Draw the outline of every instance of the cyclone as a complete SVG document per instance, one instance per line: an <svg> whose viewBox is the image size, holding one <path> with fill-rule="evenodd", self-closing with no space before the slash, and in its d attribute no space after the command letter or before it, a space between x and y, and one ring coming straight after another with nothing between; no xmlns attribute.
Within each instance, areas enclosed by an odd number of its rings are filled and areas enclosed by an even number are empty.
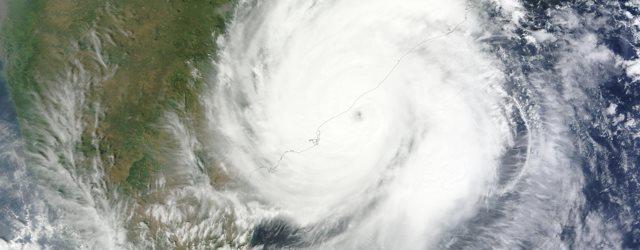
<svg viewBox="0 0 640 250"><path fill-rule="evenodd" d="M528 162L521 160L509 167L510 176L500 178L501 160L510 149L518 147L525 151L514 158L527 158L529 148L530 118L522 115L523 106L507 92L501 62L479 43L480 25L471 3L464 1L404 1L397 3L386 1L336 1L322 2L280 1L276 3L259 3L238 16L230 30L221 55L219 81L209 98L214 108L212 121L228 142L225 154L229 168L246 181L263 201L274 206L278 214L298 227L304 227L317 234L330 234L322 231L340 231L327 244L344 247L386 246L416 247L434 240L450 226L469 217L478 203L490 196L506 192L517 181ZM512 131L517 120L525 128L519 135ZM338 229L347 220L348 227Z"/></svg>
<svg viewBox="0 0 640 250"><path fill-rule="evenodd" d="M564 1L512 0L355 0L87 1L12 1L5 12L0 0L0 34L1 67L0 86L0 248L185 249L640 249L640 2L633 0L586 0Z"/></svg>

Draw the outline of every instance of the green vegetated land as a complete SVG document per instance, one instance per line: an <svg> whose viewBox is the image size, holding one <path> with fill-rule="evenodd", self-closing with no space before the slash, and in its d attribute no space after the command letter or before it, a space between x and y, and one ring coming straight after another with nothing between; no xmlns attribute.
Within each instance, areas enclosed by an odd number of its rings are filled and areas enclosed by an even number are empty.
<svg viewBox="0 0 640 250"><path fill-rule="evenodd" d="M202 115L203 109L197 94L203 87L203 78L193 76L192 71L196 69L206 76L216 51L215 36L224 32L226 20L230 17L235 0L57 0L53 1L37 0L14 0L9 2L9 12L1 30L2 53L6 61L5 74L20 121L23 135L27 140L27 147L34 146L35 135L28 127L45 122L35 109L34 96L42 97L55 81L65 70L79 70L72 62L76 60L85 66L83 70L95 75L109 75L103 79L92 83L86 91L88 99L100 104L100 111L91 105L81 112L87 125L77 149L87 156L99 155L105 164L109 186L131 195L142 196L156 173L164 169L171 159L163 155L162 145L171 145L167 135L158 125L168 109L183 117L196 118ZM92 129L93 118L99 111L100 117L97 130ZM109 67L104 67L96 57L96 49L101 50L102 59ZM100 47L92 42L91 31L100 40Z"/></svg>

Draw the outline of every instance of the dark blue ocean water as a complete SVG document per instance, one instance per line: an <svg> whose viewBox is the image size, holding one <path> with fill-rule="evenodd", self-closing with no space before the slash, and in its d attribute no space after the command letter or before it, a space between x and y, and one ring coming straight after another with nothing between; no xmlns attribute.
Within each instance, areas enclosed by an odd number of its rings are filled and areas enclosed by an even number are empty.
<svg viewBox="0 0 640 250"><path fill-rule="evenodd" d="M640 80L629 77L624 66L616 63L621 61L638 59L637 49L640 44L638 37L638 26L633 24L630 17L640 15L640 9L629 1L551 1L527 0L524 3L527 13L519 28L515 30L516 37L505 39L492 45L493 50L507 65L511 65L507 70L509 74L516 77L511 79L514 93L519 91L518 87L526 84L521 81L535 74L544 76L550 84L570 80L575 81L586 95L586 102L576 102L572 108L576 118L569 123L572 143L577 149L572 156L572 162L583 171L585 182L582 191L585 198L585 206L572 210L582 222L564 225L560 237L570 248L577 240L578 231L588 231L587 217L592 214L597 214L611 230L620 232L622 239L612 245L602 244L597 246L604 248L625 248L636 249L640 247L640 145ZM568 76L561 76L559 59L568 45L586 34L595 34L598 46L604 46L616 55L616 62L608 62L592 65ZM558 40L534 46L526 42L524 36L532 31L543 29L556 36ZM570 13L577 18L576 25L567 25L557 20L562 13ZM491 20L500 20L497 14L487 13L487 18ZM612 106L616 107L614 115L603 111ZM558 92L568 91L559 86ZM585 58L576 58L579 62ZM525 239L522 246L527 246Z"/></svg>
<svg viewBox="0 0 640 250"><path fill-rule="evenodd" d="M629 77L625 68L618 65L603 64L584 69L582 74L571 76L578 80L598 82L592 87L583 89L589 101L572 106L576 118L570 122L570 137L576 149L572 156L573 167L579 168L584 176L584 186L580 189L585 198L584 207L576 208L574 212L581 222L563 224L559 237L569 246L573 246L581 232L586 230L585 222L590 215L598 214L612 230L619 231L622 237L618 245L598 245L602 248L617 248L640 249L640 81ZM632 6L631 1L594 1L524 0L527 15L511 37L496 38L488 43L491 51L509 67L505 69L512 87L511 91L516 96L527 83L522 80L533 74L541 74L548 77L549 82L564 81L558 78L558 60L570 39L588 33L596 34L598 44L606 47L622 60L638 60L637 50L640 46L638 27L631 24L628 15L640 16L640 8ZM284 221L277 220L272 222L260 224L255 230L252 241L254 245L297 246L305 229L296 228ZM464 231L457 232L457 237L465 239L452 248L480 246L477 235L497 233L492 231L482 231L503 216L498 209L487 209L482 211L467 225ZM0 137L0 143L12 143L19 135L15 111L4 81L0 76L0 123L9 127L13 136L4 141ZM21 186L0 186L0 205L10 210L19 217L29 201L27 194L20 192ZM534 46L522 39L530 30L545 29L559 40ZM556 10L570 11L580 18L577 27L567 28L553 20ZM0 239L13 239L12 222L8 218L0 216ZM18 167L0 157L0 175L11 177ZM519 198L517 194L511 194L491 201L490 207L500 207ZM504 18L487 8L485 15L488 20L498 23ZM520 238L522 247L535 247L536 243L526 238ZM613 103L616 107L613 115L605 112ZM515 150L514 155L522 154L524 150ZM527 96L519 95L525 103ZM7 215L5 210L0 215Z"/></svg>
<svg viewBox="0 0 640 250"><path fill-rule="evenodd" d="M584 219L589 213L599 213L607 223L622 232L621 248L640 249L640 184L638 180L640 174L640 126L631 122L640 120L640 81L628 77L625 67L607 68L604 64L601 68L586 69L585 76L600 81L596 88L584 89L591 101L582 106L574 107L579 119L575 123L571 124L576 141L580 146L575 159L580 163L584 174L586 183L583 190L586 200L586 207L579 212ZM637 36L639 28L631 24L628 15L639 16L640 10L629 1L547 1L546 5L538 1L526 1L529 11L535 15L531 26L554 26L546 22L549 18L546 14L550 8L572 8L577 15L583 18L580 29L570 30L555 28L556 33L577 32L590 32L597 35L600 44L607 47L622 60L634 60L639 58L636 49L640 47L640 41ZM566 227L563 231L563 236L570 246L578 228ZM614 116L601 111L612 104L617 107ZM601 20L605 23L596 22L590 23L591 20ZM542 52L553 54L553 48L549 48L548 52Z"/></svg>
<svg viewBox="0 0 640 250"><path fill-rule="evenodd" d="M524 0L526 14L511 32L503 28L512 24L511 17L504 16L499 8L488 4L479 10L486 22L486 31L493 34L491 38L483 40L491 53L497 56L504 64L509 94L534 109L540 110L540 115L557 112L539 101L544 99L545 92L539 92L533 81L542 81L561 96L576 90L567 89L566 85L574 85L584 97L575 102L568 100L566 117L569 129L566 135L571 145L570 163L562 167L578 169L584 179L584 185L578 189L584 199L584 204L570 208L571 220L562 223L559 235L550 235L526 221L509 224L504 222L516 220L506 207L518 206L526 193L512 192L505 195L488 199L484 207L473 218L452 230L439 246L443 248L491 248L507 239L508 245L526 248L540 247L547 238L559 239L569 248L589 246L604 248L640 249L640 81L629 76L625 66L619 62L637 60L640 44L638 25L634 25L632 17L640 15L640 6L635 6L629 1L594 1ZM282 220L276 220L258 225L253 236L253 245L280 246L297 246L305 230L296 228ZM576 53L582 47L577 42L591 34L595 35L596 47L601 46L614 54L615 60L589 64L568 74L561 70L573 67L561 59L570 53L577 64L586 60L590 52ZM503 163L510 166L500 171L499 178L510 178L519 158L527 152L522 148L515 148L508 151ZM553 36L556 40L535 44L530 43L525 37L538 30L544 30ZM585 236L599 230L619 234L620 238L611 239ZM525 234L514 237L500 235L509 232L512 225L530 230ZM522 120L516 120L517 134L527 134ZM594 217L600 218L603 229L594 229L592 223ZM563 21L563 15L575 17L573 25ZM553 219L539 218L542 224L557 223ZM615 113L605 112L615 106ZM529 209L547 209L542 206ZM549 207L559 205L550 203ZM527 218L534 221L538 218Z"/></svg>

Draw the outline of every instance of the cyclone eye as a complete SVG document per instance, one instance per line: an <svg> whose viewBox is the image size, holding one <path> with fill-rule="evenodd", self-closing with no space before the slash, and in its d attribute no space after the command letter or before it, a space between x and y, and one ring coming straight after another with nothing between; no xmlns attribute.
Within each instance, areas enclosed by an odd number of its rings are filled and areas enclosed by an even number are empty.
<svg viewBox="0 0 640 250"><path fill-rule="evenodd" d="M364 118L362 111L358 110L356 111L354 111L352 115L352 119L357 122L362 121Z"/></svg>

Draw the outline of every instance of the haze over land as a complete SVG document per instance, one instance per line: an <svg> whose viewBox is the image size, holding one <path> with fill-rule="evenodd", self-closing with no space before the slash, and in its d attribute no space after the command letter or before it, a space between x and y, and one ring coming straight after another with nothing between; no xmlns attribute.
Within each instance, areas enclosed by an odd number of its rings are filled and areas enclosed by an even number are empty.
<svg viewBox="0 0 640 250"><path fill-rule="evenodd" d="M11 0L5 9L0 1L0 16L5 15L0 32L3 73L9 93L0 93L0 248L200 249L205 248L417 249L536 248L640 248L640 165L640 35L640 4L633 1L442 0L353 0L319 1L293 0L264 1L244 0L173 1L118 0Z"/></svg>

